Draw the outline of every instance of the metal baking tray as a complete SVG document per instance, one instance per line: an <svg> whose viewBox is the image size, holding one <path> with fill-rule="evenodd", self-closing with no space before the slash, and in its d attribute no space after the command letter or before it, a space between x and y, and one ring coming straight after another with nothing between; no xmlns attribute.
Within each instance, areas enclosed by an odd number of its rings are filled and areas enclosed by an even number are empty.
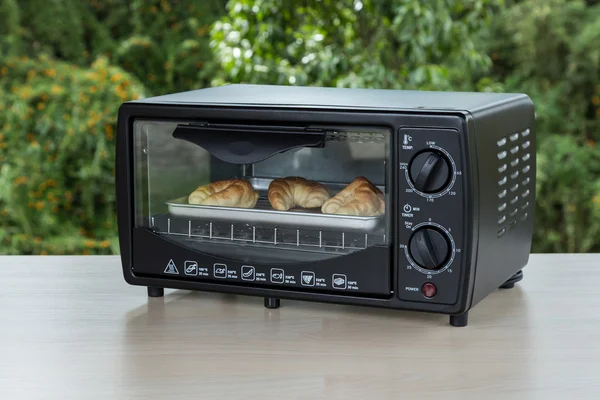
<svg viewBox="0 0 600 400"><path fill-rule="evenodd" d="M259 193L259 198L254 209L229 207L194 205L187 203L188 196L180 197L166 202L170 214L174 216L198 219L203 219L260 225L286 226L301 227L320 230L338 230L368 232L373 232L382 228L383 215L370 217L327 214L321 213L320 209L304 209L300 208L287 211L274 210L267 198L266 191L272 178L246 178ZM325 184L333 190L340 190L346 185L340 184Z"/></svg>

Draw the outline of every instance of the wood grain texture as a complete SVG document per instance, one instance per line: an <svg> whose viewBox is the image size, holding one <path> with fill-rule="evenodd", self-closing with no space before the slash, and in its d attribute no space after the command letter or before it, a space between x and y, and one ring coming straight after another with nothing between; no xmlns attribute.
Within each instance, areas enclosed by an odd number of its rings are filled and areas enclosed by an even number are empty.
<svg viewBox="0 0 600 400"><path fill-rule="evenodd" d="M451 328L445 316L345 306L283 301L280 310L266 310L260 298L169 290L164 298L148 299L144 288L129 286L123 281L118 257L0 257L0 399L320 399L600 399L600 255L533 255L522 282L512 290L494 292L472 310L468 328Z"/></svg>

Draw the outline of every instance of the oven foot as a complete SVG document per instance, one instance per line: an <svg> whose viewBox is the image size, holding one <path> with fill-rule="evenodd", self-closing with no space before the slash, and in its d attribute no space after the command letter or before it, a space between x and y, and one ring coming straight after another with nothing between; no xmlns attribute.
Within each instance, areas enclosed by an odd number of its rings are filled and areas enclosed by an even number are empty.
<svg viewBox="0 0 600 400"><path fill-rule="evenodd" d="M269 309L276 309L280 307L280 298L266 297L264 299L264 306Z"/></svg>
<svg viewBox="0 0 600 400"><path fill-rule="evenodd" d="M159 287L147 287L148 295L150 297L163 297L164 295L164 289Z"/></svg>
<svg viewBox="0 0 600 400"><path fill-rule="evenodd" d="M501 288L499 289L509 289L514 288L515 284L523 279L523 273L521 269L499 287Z"/></svg>
<svg viewBox="0 0 600 400"><path fill-rule="evenodd" d="M468 311L464 313L459 315L453 316L455 315L451 315L449 319L450 324L455 327L463 327L467 326L468 322Z"/></svg>

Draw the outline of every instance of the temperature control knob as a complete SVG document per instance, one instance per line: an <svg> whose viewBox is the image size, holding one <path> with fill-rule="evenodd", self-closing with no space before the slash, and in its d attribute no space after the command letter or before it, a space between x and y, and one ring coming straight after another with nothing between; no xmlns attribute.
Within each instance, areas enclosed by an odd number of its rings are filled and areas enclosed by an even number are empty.
<svg viewBox="0 0 600 400"><path fill-rule="evenodd" d="M451 175L451 168L447 159L440 152L434 151L426 151L419 154L411 160L409 170L411 179L415 189L423 193L435 193L440 191L446 186L450 179Z"/></svg>
<svg viewBox="0 0 600 400"><path fill-rule="evenodd" d="M450 246L447 239L443 233L433 228L423 228L416 230L410 240L409 249L410 255L417 264L422 267L429 270L435 270L441 268L450 256Z"/></svg>

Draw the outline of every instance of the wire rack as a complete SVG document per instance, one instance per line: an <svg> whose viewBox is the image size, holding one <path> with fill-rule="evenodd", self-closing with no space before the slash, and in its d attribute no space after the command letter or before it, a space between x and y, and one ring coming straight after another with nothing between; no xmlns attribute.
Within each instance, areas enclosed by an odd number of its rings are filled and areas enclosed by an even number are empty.
<svg viewBox="0 0 600 400"><path fill-rule="evenodd" d="M386 243L386 234L369 234L365 233L322 230L282 227L272 227L247 224L186 219L165 214L151 218L151 228L158 234L174 236L197 241L208 241L214 243L223 243L284 248L308 251L347 253L365 249L370 246Z"/></svg>

